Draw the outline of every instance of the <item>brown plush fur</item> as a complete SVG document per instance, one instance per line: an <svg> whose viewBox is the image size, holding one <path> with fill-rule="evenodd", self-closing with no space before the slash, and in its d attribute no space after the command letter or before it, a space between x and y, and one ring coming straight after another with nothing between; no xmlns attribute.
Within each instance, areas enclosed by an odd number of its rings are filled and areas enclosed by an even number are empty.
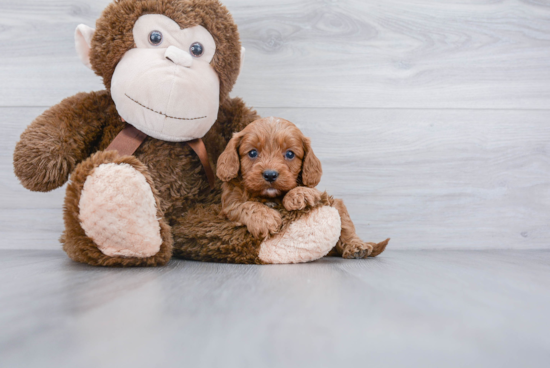
<svg viewBox="0 0 550 368"><path fill-rule="evenodd" d="M174 256L189 259L216 262L260 264L265 264L258 256L260 251L260 246L264 239L255 237L244 227L236 227L234 222L227 220L221 213L221 205L217 204L209 206L198 206L188 212L173 226L174 242ZM284 233L289 225L295 221L309 215L314 208L333 204L333 199L324 193L318 204L313 207L308 207L298 211L287 211L282 205L277 208L281 217L281 226L278 233Z"/></svg>
<svg viewBox="0 0 550 368"><path fill-rule="evenodd" d="M217 43L217 51L212 63L219 76L221 85L220 106L217 121L203 138L213 167L233 134L258 118L256 112L246 107L241 99L227 97L238 75L240 64L240 43L237 28L226 8L215 0L118 0L108 6L96 25L96 32L92 41L91 62L96 73L103 77L107 91L80 93L51 108L35 120L22 134L14 153L14 169L22 184L32 191L50 191L63 185L71 174L71 182L67 189L64 214L66 228L61 240L69 256L76 261L105 266L157 265L167 263L171 252L170 228L176 242L173 246L181 256L202 260L200 252L185 252L186 241L193 238L194 233L201 234L208 225L203 221L197 221L191 226L180 227L178 221L194 208L219 203L221 190L219 181L212 191L199 159L187 144L162 141L148 137L132 157L119 157L114 153L103 152L124 126L109 93L111 79L115 66L127 50L134 47L132 31L134 22L142 15L150 13L166 14L183 27L201 25L208 29ZM93 168L107 162L125 162L131 164L147 178L157 201L162 227L163 244L160 253L153 257L144 259L104 256L85 235L78 220L80 194L85 178L93 172ZM229 258L239 260L239 253ZM234 252L247 251L240 248Z"/></svg>
<svg viewBox="0 0 550 368"><path fill-rule="evenodd" d="M95 93L81 93L66 99L56 106L51 108L39 117L23 132L14 152L14 163L15 173L23 185L29 190L47 192L62 186L68 179L69 175L75 168L77 164L89 156L93 151L107 124L108 115L117 115L112 100L106 91ZM113 123L118 124L119 120L114 116Z"/></svg>
<svg viewBox="0 0 550 368"><path fill-rule="evenodd" d="M206 28L212 35L216 43L216 52L211 64L218 75L220 80L220 104L227 98L239 74L241 45L237 27L229 11L217 0L117 0L106 7L102 15L96 23L96 31L92 40L90 54L91 64L96 74L102 77L108 91L111 86L111 80L115 67L126 52L135 47L132 30L138 18L146 14L163 14L175 21L182 29L200 25Z"/></svg>
<svg viewBox="0 0 550 368"><path fill-rule="evenodd" d="M94 265L113 266L149 266L164 265L170 260L172 252L172 238L170 226L166 223L157 192L152 179L148 172L147 167L134 157L130 156L121 157L114 151L102 151L96 153L79 165L71 176L71 182L67 188L64 207L64 217L66 228L61 240L64 249L71 258L77 261ZM87 177L92 174L94 169L103 163L129 164L145 176L147 182L151 187L156 200L157 217L160 221L161 237L163 241L159 252L154 256L146 258L131 258L106 256L99 250L95 244L85 233L80 224L79 215L80 210L79 206L82 190Z"/></svg>
<svg viewBox="0 0 550 368"><path fill-rule="evenodd" d="M151 266L164 264L170 259L171 251L177 256L195 260L245 263L262 263L258 259L260 241L243 228L235 229L234 223L219 216L220 209L221 183L217 181L215 190L211 190L200 160L187 144L162 141L148 137L132 157L104 151L124 126L109 92L114 69L126 51L134 47L132 31L134 23L142 14L165 14L183 27L202 25L210 32L216 41L217 49L212 64L220 79L220 107L217 120L203 139L213 168L234 133L242 130L259 116L238 98L230 99L228 95L236 80L240 66L240 43L237 28L227 10L216 0L117 0L106 8L102 16L97 22L90 53L93 70L104 79L105 91L78 94L63 101L40 116L23 132L14 152L14 169L22 184L32 191L50 191L63 185L72 176L67 191L64 209L65 231L61 239L65 251L75 261L104 266ZM144 175L151 188L157 204L163 242L157 255L143 259L106 256L98 250L92 240L86 236L79 222L79 200L85 180L102 163L128 163ZM293 221L308 214L311 207L296 211L281 210L281 232ZM301 179L304 185L315 186L319 177L313 169L312 174L303 173ZM326 195L319 200L318 206L332 204L332 200Z"/></svg>
<svg viewBox="0 0 550 368"><path fill-rule="evenodd" d="M259 239L279 232L282 222L282 216L280 211L284 208L286 212L297 211L318 206L326 196L314 188L320 181L322 173L321 163L313 152L310 142L294 124L286 120L278 118L264 118L251 123L242 131L235 134L218 160L217 175L224 183L222 187L222 215L232 221L245 225L250 233ZM377 244L363 242L356 233L354 225L342 200L335 200L333 204L340 214L342 225L341 235L335 251L344 258L363 258L380 254L385 248L389 240ZM276 180L270 181L263 177L268 170L278 173ZM256 152L255 158L250 156L250 152ZM284 156L290 152L290 157Z"/></svg>
<svg viewBox="0 0 550 368"><path fill-rule="evenodd" d="M192 239L194 232L201 233L208 223L198 220L194 228L173 226L197 205L220 203L220 182L217 182L215 190L211 190L199 159L186 143L165 142L148 137L133 156L118 157L114 151L102 152L124 127L108 93L104 91L87 94L82 93L65 100L60 104L51 108L26 129L16 147L14 158L15 171L24 186L35 191L50 191L65 184L71 171L71 182L67 189L64 212L66 230L61 240L68 255L74 260L95 265L111 266L160 265L168 261L171 247L165 233L171 224L173 237L182 240ZM164 214L163 231L163 247L157 256L145 259L137 259L105 256L95 246L91 240L85 236L78 220L80 195L86 176L91 174L94 167L108 162L126 162L137 168L148 180L158 201L158 209ZM256 112L246 107L240 98L225 100L219 111L218 120L203 139L208 152L212 167L234 132L242 129L248 124L258 118ZM176 243L174 247L184 249L188 244ZM188 257L202 255L192 252ZM237 253L233 257L237 263L239 257ZM256 253L245 257L258 257ZM180 250L179 255L188 254ZM212 250L218 246L212 243ZM77 118L84 115L85 119Z"/></svg>

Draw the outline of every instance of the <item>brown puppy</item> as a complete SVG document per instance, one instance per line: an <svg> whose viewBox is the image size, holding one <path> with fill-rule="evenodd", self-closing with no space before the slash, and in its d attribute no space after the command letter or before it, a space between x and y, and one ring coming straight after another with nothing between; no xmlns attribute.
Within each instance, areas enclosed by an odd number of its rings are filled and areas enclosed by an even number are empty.
<svg viewBox="0 0 550 368"><path fill-rule="evenodd" d="M217 175L224 183L222 187L222 214L230 220L246 226L251 234L257 237L263 237L277 233L281 225L281 214L276 210L282 206L288 211L302 210L308 206L314 207L319 204L323 195L315 188L322 178L322 164L312 151L310 142L294 124L286 120L272 117L257 120L238 133L236 132L219 158L217 166ZM385 248L389 239L378 244L363 242L356 233L354 225L342 200L336 199L333 205L340 213L342 228L340 238L334 250L328 255L339 255L345 258L363 258L380 254Z"/></svg>

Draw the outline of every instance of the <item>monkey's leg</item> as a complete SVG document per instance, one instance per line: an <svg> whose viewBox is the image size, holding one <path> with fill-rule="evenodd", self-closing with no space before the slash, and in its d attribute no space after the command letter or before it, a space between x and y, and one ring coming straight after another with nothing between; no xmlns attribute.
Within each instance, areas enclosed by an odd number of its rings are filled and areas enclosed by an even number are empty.
<svg viewBox="0 0 550 368"><path fill-rule="evenodd" d="M72 174L65 198L64 212L65 230L61 240L64 249L72 260L93 265L108 266L154 266L166 264L171 256L172 245L171 230L165 221L154 185L146 167L139 160L132 156L120 156L114 151L103 151L95 154L79 165Z"/></svg>
<svg viewBox="0 0 550 368"><path fill-rule="evenodd" d="M310 211L296 216L292 215L288 218L283 217L283 223L288 222L281 233L267 239L258 239L251 235L245 226L239 226L235 223L219 215L221 205L214 205L206 207L198 207L189 211L173 225L174 247L174 255L181 258L204 261L235 263L252 263L261 264L310 262L321 258L327 254L336 244L340 235L340 218L336 209L329 206L321 206Z"/></svg>
<svg viewBox="0 0 550 368"><path fill-rule="evenodd" d="M259 256L265 263L295 263L308 262L325 257L337 242L341 231L341 219L336 208L329 206L321 206L311 210L308 214L301 217L292 222L282 233L275 237L266 240L262 243Z"/></svg>
<svg viewBox="0 0 550 368"><path fill-rule="evenodd" d="M340 237L335 249L332 250L329 255L334 256L336 252L344 258L350 259L355 258L357 259L376 256L383 252L390 239L388 239L379 243L363 242L356 233L355 227L348 212L346 207L341 199L334 199L334 207L338 210L342 223L342 228Z"/></svg>

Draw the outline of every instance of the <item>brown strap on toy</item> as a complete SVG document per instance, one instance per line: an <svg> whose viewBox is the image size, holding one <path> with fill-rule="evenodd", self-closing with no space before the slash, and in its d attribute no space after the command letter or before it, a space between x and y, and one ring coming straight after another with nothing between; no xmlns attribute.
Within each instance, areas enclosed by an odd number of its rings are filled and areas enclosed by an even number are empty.
<svg viewBox="0 0 550 368"><path fill-rule="evenodd" d="M125 128L119 133L107 148L106 150L115 150L121 155L132 155L139 147L143 142L147 136L146 134L129 124L126 124ZM186 142L197 155L198 156L205 171L211 189L214 189L215 185L215 177L211 166L209 162L206 148L201 138Z"/></svg>
<svg viewBox="0 0 550 368"><path fill-rule="evenodd" d="M145 139L147 135L136 128L129 124L126 124L125 128L119 133L107 148L106 150L113 150L117 151L122 156L128 155L132 155L139 147Z"/></svg>

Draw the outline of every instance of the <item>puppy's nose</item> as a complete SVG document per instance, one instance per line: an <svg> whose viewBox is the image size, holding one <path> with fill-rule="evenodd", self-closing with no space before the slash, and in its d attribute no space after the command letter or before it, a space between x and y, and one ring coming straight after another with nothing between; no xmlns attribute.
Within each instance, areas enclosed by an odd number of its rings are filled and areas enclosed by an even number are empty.
<svg viewBox="0 0 550 368"><path fill-rule="evenodd" d="M263 172L263 176L265 180L269 182L273 182L277 180L279 174L277 171L271 170L267 170Z"/></svg>

